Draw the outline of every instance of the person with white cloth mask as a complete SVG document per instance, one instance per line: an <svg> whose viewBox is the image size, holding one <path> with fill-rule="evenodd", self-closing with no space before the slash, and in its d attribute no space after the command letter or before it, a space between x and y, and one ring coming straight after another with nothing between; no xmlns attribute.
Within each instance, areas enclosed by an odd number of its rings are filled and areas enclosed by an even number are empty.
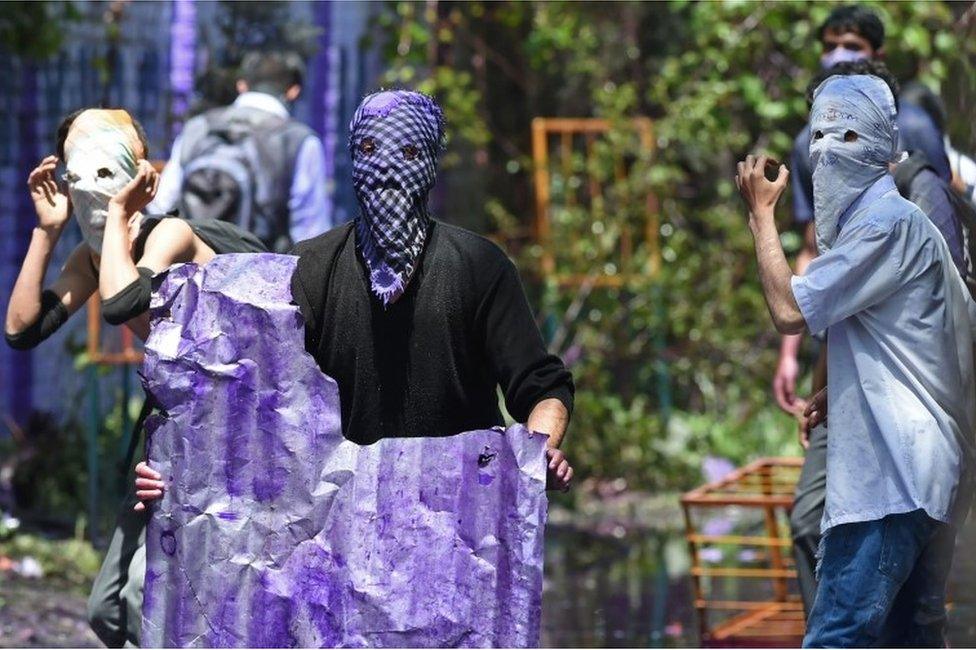
<svg viewBox="0 0 976 650"><path fill-rule="evenodd" d="M46 156L29 175L28 183L38 220L8 304L5 326L7 344L23 351L37 346L67 321L96 291L101 299L101 313L110 324L126 326L142 339L148 336L151 277L176 263L191 262L203 265L220 253L262 252L266 249L256 237L228 223L215 221L189 222L178 217L143 214L156 189L159 178L147 160L148 146L142 127L124 110L88 109L68 114L57 130L57 155ZM131 495L120 511L112 539L88 600L88 619L93 630L107 647L138 646L145 565L145 514L133 512ZM83 235L55 280L45 287L46 272L53 250L73 215ZM66 170L61 183L54 174L61 161Z"/></svg>
<svg viewBox="0 0 976 650"><path fill-rule="evenodd" d="M887 167L898 158L895 98L886 84L874 75L830 76L814 91L809 152L813 174L816 241L820 253L803 276L792 275L772 217L790 173L781 165L775 182L765 178L766 156L749 156L737 166L736 183L748 207L764 294L775 326L783 334L827 331L828 386L814 397L806 412L813 425L829 419L844 424L828 435L826 505L823 520L818 590L804 640L804 647L852 647L885 646L944 647L945 593L956 528L968 513L973 486L973 428L976 421L972 343L976 308L953 262L944 238L919 208L899 195Z"/></svg>

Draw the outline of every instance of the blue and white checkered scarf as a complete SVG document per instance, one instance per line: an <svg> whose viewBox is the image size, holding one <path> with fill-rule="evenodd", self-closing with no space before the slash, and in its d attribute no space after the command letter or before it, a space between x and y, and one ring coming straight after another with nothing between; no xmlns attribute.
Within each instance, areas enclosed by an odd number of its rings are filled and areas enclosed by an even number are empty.
<svg viewBox="0 0 976 650"><path fill-rule="evenodd" d="M353 163L352 173L355 192L361 209L356 224L357 245L368 267L372 291L388 306L403 294L423 250L429 228L428 195L435 182L438 158L443 145L444 119L440 107L430 98L420 93L398 90L373 93L362 101L351 121L349 145Z"/></svg>

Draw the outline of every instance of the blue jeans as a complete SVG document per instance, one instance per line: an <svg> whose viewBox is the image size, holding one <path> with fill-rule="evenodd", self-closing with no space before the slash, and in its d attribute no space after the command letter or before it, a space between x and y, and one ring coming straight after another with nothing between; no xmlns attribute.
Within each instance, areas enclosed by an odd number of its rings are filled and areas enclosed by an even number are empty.
<svg viewBox="0 0 976 650"><path fill-rule="evenodd" d="M803 647L945 647L945 594L955 535L954 528L930 518L922 509L905 514L891 515L879 520L838 525L828 531L823 540L818 588Z"/></svg>

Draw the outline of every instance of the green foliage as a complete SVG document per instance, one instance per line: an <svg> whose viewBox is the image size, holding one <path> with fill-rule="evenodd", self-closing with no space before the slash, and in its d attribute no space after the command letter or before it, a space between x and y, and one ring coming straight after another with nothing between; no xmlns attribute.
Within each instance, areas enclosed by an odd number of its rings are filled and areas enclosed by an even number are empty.
<svg viewBox="0 0 976 650"><path fill-rule="evenodd" d="M483 208L512 247L524 239L532 208L530 121L535 116L607 117L615 127L586 157L577 150L566 165L550 165L553 234L549 244L559 273L589 278L623 277L618 287L565 285L540 272L541 246L526 246L519 255L524 274L542 280L534 286L556 351L572 362L578 390L569 448L582 476L626 477L631 485L659 488L684 487L699 480L699 468L705 455L724 455L740 463L755 455L799 453L792 420L777 411L768 387L775 367L777 343L760 290L751 237L732 180L736 160L758 150L785 161L806 116L805 88L818 67L817 27L831 10L831 3L739 2L602 3L552 2L496 3L396 3L380 27L389 67L386 82L417 87L438 97L445 109L455 151L476 153L450 160L453 165L479 166L488 200ZM875 3L888 29L887 62L901 79L917 78L937 89L948 81L948 70L969 70L974 49L947 3ZM651 277L652 250L639 238L629 261L620 255L621 240L642 233L648 191L657 196L660 273ZM642 114L654 118L654 153L642 149L629 120ZM802 242L782 210L783 245L794 254ZM592 180L603 189L599 197L587 188Z"/></svg>
<svg viewBox="0 0 976 650"><path fill-rule="evenodd" d="M45 0L12 0L4 3L0 15L0 43L8 54L35 59L45 59L57 53L63 40L65 23L78 20L81 16L72 2Z"/></svg>
<svg viewBox="0 0 976 650"><path fill-rule="evenodd" d="M74 538L53 540L37 535L25 533L16 534L8 539L0 539L0 556L6 556L16 561L30 556L39 562L44 572L45 578L61 581L80 593L87 593L102 561L100 555L81 535L80 526Z"/></svg>

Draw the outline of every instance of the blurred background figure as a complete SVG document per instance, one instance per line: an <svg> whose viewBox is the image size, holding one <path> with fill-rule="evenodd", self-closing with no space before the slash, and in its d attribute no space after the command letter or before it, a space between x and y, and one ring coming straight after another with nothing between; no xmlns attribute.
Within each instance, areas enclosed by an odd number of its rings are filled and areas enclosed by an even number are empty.
<svg viewBox="0 0 976 650"><path fill-rule="evenodd" d="M333 225L327 199L325 158L321 139L307 126L289 117L289 107L301 94L305 70L301 59L294 53L250 52L243 59L240 78L235 82L239 97L229 106L213 108L189 120L173 145L169 161L164 169L153 209L164 213L177 208L184 217L192 219L218 219L231 222L255 234L273 252L287 252L294 243L322 233Z"/></svg>
<svg viewBox="0 0 976 650"><path fill-rule="evenodd" d="M927 113L939 130L944 133L944 145L950 167L952 187L961 195L970 201L976 201L976 162L968 155L957 150L953 145L947 132L947 115L945 104L940 96L924 84L914 80L903 85L900 95L900 100L920 107Z"/></svg>

